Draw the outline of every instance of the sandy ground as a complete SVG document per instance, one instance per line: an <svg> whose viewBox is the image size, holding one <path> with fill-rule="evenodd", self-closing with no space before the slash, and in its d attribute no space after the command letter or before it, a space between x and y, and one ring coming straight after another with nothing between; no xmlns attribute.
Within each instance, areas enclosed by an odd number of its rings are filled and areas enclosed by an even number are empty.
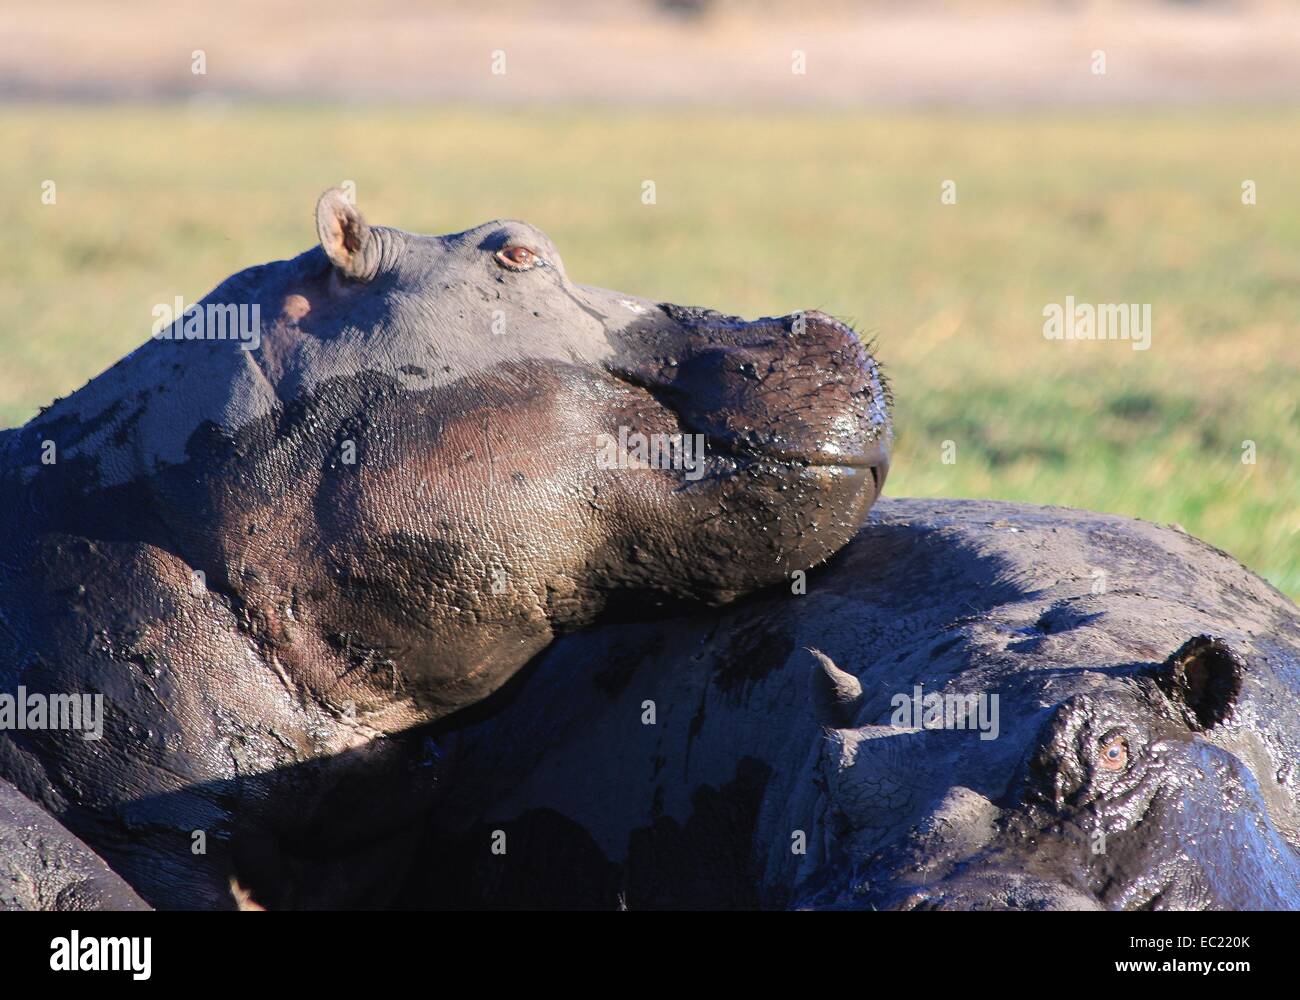
<svg viewBox="0 0 1300 1000"><path fill-rule="evenodd" d="M646 2L457 3L248 0L186 4L149 0L120 4L71 0L42 3L26 0L0 7L0 96L9 100L159 98L209 100L254 97L286 99L603 104L695 104L772 107L944 106L985 107L1292 102L1300 96L1300 5L1289 3L966 3L935 5L872 3L722 3L701 17L670 15ZM191 72L195 50L203 50L206 73ZM792 72L796 49L805 53L806 73ZM1105 53L1105 74L1094 73L1096 51Z"/></svg>

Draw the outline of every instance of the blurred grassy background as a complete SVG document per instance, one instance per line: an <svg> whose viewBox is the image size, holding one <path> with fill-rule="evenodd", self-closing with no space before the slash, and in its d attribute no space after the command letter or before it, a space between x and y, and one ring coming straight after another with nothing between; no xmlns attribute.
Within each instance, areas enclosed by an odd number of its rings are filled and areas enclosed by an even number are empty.
<svg viewBox="0 0 1300 1000"><path fill-rule="evenodd" d="M148 337L154 303L196 299L237 268L299 252L313 241L313 202L323 188L351 178L368 219L417 231L449 233L495 217L523 217L551 233L574 280L750 316L817 307L851 320L876 341L897 393L897 453L888 491L895 495L994 497L1091 508L1175 523L1230 552L1294 597L1300 593L1300 198L1286 186L1300 175L1300 113L1208 111L1043 114L787 113L240 107L16 105L0 119L3 230L11 240L0 291L0 423L20 424L53 397L72 390ZM1071 294L1079 301L1151 303L1154 345L1049 342L1042 336L1042 308ZM1258 206L1242 206L1239 191L1246 178L1258 184ZM940 204L940 184L956 181L958 204ZM641 204L641 183L657 184L657 205ZM40 202L44 180L57 183L57 204ZM1240 460L1247 439L1257 444L1257 465ZM941 461L943 441L956 443L956 464Z"/></svg>

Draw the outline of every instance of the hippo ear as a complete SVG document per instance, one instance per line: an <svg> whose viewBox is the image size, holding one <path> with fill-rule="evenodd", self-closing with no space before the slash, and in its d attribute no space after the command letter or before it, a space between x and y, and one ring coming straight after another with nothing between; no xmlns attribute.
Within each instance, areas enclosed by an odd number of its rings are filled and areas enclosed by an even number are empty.
<svg viewBox="0 0 1300 1000"><path fill-rule="evenodd" d="M1194 729L1204 731L1224 721L1231 712L1241 689L1244 666L1238 655L1222 640L1203 634L1187 641L1156 670L1157 683L1171 699L1185 708Z"/></svg>
<svg viewBox="0 0 1300 1000"><path fill-rule="evenodd" d="M340 188L331 188L322 195L316 207L316 221L319 240L327 256L343 277L360 281L371 280L378 268L380 252L378 240L359 212Z"/></svg>
<svg viewBox="0 0 1300 1000"><path fill-rule="evenodd" d="M855 716L863 701L863 691L860 681L854 676L838 668L831 658L819 650L808 648L814 660L810 678L810 690L814 715L820 725L830 728L843 728L852 724Z"/></svg>

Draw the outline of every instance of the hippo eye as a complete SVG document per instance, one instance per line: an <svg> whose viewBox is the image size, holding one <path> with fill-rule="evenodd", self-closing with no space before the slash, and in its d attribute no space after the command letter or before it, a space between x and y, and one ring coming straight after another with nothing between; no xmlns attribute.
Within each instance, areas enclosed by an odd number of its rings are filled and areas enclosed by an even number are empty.
<svg viewBox="0 0 1300 1000"><path fill-rule="evenodd" d="M1129 757L1129 750L1127 742L1123 736L1114 736L1102 743L1100 750L1099 759L1101 765L1105 770L1116 772L1123 770L1127 765Z"/></svg>
<svg viewBox="0 0 1300 1000"><path fill-rule="evenodd" d="M532 249L519 245L511 245L498 251L493 255L502 265L511 270L518 271L527 270L544 262Z"/></svg>

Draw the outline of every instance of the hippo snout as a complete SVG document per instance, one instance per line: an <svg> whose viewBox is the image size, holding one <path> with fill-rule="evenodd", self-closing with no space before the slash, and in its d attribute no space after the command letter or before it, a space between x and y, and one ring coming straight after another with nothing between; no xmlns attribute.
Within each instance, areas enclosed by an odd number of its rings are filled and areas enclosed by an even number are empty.
<svg viewBox="0 0 1300 1000"><path fill-rule="evenodd" d="M801 466L828 466L869 471L877 495L888 473L890 448L888 388L878 364L851 326L817 310L748 322L714 313L663 305L659 307L676 328L653 330L654 349L629 364L625 355L613 371L644 388L677 414L685 431L703 434L711 452Z"/></svg>

